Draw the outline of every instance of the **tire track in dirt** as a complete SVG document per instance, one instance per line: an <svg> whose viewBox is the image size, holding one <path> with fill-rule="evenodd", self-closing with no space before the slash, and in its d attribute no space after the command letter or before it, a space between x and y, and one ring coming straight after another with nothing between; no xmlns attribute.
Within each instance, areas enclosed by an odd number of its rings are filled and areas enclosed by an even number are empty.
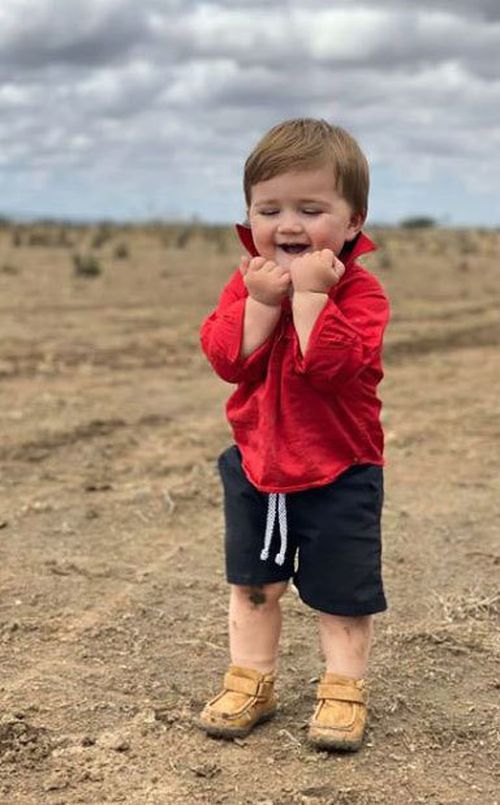
<svg viewBox="0 0 500 805"><path fill-rule="evenodd" d="M178 341L163 341L144 344L133 343L111 349L88 348L79 352L65 349L3 354L0 366L0 377L6 380L37 376L41 366L52 375L86 366L96 369L118 370L125 369L157 370L161 368L180 368L193 370L197 366L202 366L205 362L196 342L188 338L188 343L179 346ZM409 356L422 356L434 352L440 353L466 349L474 349L500 345L500 318L494 316L493 321L469 324L457 329L446 328L428 335L415 334L411 337L393 340L389 337L384 349L384 359L387 364L396 365ZM446 321L463 316L462 312L451 311L430 320L435 321ZM488 307L476 307L467 312L482 313L497 309ZM413 321L412 317L400 319L400 324ZM426 327L426 322L416 318L422 328ZM51 358L47 364L48 353Z"/></svg>
<svg viewBox="0 0 500 805"><path fill-rule="evenodd" d="M39 459L60 448L74 445L80 442L111 435L121 430L142 428L147 427L153 428L172 424L174 420L174 414L152 414L141 417L135 421L127 421L121 418L95 419L69 430L64 430L33 440L19 444L13 447L0 449L0 460L30 461L35 456Z"/></svg>
<svg viewBox="0 0 500 805"><path fill-rule="evenodd" d="M420 310L415 313L410 312L406 313L395 313L391 315L391 324L404 324L409 322L413 322L423 324L430 321L434 322L449 321L457 319L462 319L466 316L479 316L488 313L496 313L499 305L495 304L482 304L464 305L446 310L441 309L437 312L425 311Z"/></svg>
<svg viewBox="0 0 500 805"><path fill-rule="evenodd" d="M74 304L65 302L60 304L46 304L42 303L35 305L16 305L15 310L10 306L0 306L0 314L5 315L12 315L13 312L17 314L31 314L44 316L49 314L96 311L108 311L112 312L124 310L150 310L155 308L164 310L164 301L156 302L153 300L147 302L133 303L100 303L93 300L84 304Z"/></svg>
<svg viewBox="0 0 500 805"><path fill-rule="evenodd" d="M194 368L202 363L202 357L199 352L197 343L179 344L179 342L158 341L153 343L143 344L132 343L121 347L104 349L91 346L80 351L48 348L44 351L40 350L18 353L7 352L0 356L0 378L7 380L46 374L55 375L85 366L95 369L117 370L124 369Z"/></svg>
<svg viewBox="0 0 500 805"><path fill-rule="evenodd" d="M64 627L64 645L77 643L79 638L88 630L104 623L110 616L119 611L123 604L128 601L131 593L137 589L137 582L128 582L104 604L92 608L65 622ZM47 656L39 658L34 669L17 677L13 680L2 684L4 696L12 693L28 684L33 680L43 675L53 667L66 663L64 648L50 644L47 649ZM137 577L153 575L182 551L182 545L177 545L161 554L151 562L136 571Z"/></svg>
<svg viewBox="0 0 500 805"><path fill-rule="evenodd" d="M6 699L17 691L29 686L36 679L65 668L68 661L66 646L74 646L85 633L102 625L111 619L116 619L117 614L131 606L135 609L140 605L141 596L150 594L149 586L140 584L144 580L164 576L172 560L184 552L184 537L189 521L189 528L197 528L197 515L203 523L206 515L204 508L199 505L203 493L210 499L210 483L207 473L214 474L213 460L199 460L195 465L189 461L177 468L175 486L163 489L164 504L167 508L167 517L171 524L168 533L168 548L159 554L156 540L147 550L153 558L146 564L134 566L134 580L123 582L120 588L104 602L76 614L70 618L66 618L43 650L37 654L36 667L2 684L3 695ZM173 421L171 416L150 415L140 418L140 424L154 426ZM210 422L200 422L200 434L204 433ZM147 549L141 541L141 554ZM99 427L95 435L102 435ZM86 668L86 664L82 662L81 667ZM178 428L178 418L174 423ZM101 549L106 552L104 544Z"/></svg>
<svg viewBox="0 0 500 805"><path fill-rule="evenodd" d="M491 324L470 326L451 331L449 330L442 333L411 339L406 339L387 343L384 349L384 360L386 364L396 365L408 357L423 356L432 353L444 353L463 349L472 350L492 346L500 345L500 321Z"/></svg>

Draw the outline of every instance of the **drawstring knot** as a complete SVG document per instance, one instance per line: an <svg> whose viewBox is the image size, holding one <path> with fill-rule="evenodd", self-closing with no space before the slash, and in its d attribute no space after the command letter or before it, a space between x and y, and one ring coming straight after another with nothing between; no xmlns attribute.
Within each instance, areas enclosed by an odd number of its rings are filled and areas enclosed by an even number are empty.
<svg viewBox="0 0 500 805"><path fill-rule="evenodd" d="M281 541L280 550L275 559L276 564L283 565L285 558L287 546L287 528L286 495L283 493L270 493L268 500L268 506L264 544L260 557L263 561L268 560L270 547L276 516L276 509L278 509L278 519Z"/></svg>

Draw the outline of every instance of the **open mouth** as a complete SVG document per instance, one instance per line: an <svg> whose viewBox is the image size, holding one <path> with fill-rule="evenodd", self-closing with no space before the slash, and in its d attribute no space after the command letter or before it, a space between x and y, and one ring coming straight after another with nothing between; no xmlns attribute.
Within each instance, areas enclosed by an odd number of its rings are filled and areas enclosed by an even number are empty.
<svg viewBox="0 0 500 805"><path fill-rule="evenodd" d="M299 254L307 250L309 244L288 244L278 244L278 247L288 254Z"/></svg>

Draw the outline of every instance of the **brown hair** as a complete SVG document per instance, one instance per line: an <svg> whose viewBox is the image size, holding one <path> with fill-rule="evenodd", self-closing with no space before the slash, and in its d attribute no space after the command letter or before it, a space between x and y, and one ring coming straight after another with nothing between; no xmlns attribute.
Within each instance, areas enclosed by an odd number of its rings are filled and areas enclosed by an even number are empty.
<svg viewBox="0 0 500 805"><path fill-rule="evenodd" d="M369 179L369 170L367 160L355 139L343 128L330 125L327 121L308 118L299 118L285 121L273 127L262 137L246 160L244 172L244 190L247 206L250 206L252 186L259 182L265 181L285 172L307 170L328 163L332 166L335 177L335 189L350 205L354 213L360 213L366 218L368 203Z"/></svg>

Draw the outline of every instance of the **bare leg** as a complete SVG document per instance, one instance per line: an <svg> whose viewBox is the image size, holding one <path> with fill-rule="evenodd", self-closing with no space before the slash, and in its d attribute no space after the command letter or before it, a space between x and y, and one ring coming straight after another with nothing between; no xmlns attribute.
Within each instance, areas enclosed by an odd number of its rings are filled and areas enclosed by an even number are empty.
<svg viewBox="0 0 500 805"><path fill-rule="evenodd" d="M262 673L269 673L275 670L282 620L279 600L287 588L286 581L272 584L254 587L234 585L231 586L229 613L229 630L231 661L233 665L254 669Z"/></svg>
<svg viewBox="0 0 500 805"><path fill-rule="evenodd" d="M327 672L332 672L355 679L362 679L366 674L373 633L373 616L338 616L320 612L319 617L321 647L325 657Z"/></svg>

